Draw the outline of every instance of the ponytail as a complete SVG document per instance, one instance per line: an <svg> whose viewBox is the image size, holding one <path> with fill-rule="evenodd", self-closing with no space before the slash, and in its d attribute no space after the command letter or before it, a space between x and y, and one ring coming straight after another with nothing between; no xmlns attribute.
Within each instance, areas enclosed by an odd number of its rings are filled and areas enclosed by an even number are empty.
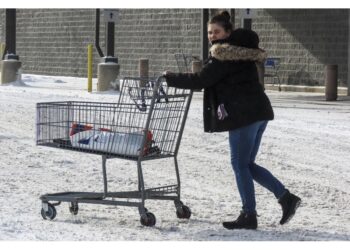
<svg viewBox="0 0 350 250"><path fill-rule="evenodd" d="M232 18L228 12L229 11L223 11L214 16L209 20L208 24L217 24L224 28L224 29L226 32L230 32L233 30L233 26L230 19Z"/></svg>

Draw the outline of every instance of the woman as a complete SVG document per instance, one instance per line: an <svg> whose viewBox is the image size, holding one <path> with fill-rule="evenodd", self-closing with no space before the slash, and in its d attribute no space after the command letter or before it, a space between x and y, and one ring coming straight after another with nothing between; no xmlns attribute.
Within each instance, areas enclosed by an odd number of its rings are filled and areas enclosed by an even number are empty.
<svg viewBox="0 0 350 250"><path fill-rule="evenodd" d="M211 55L205 64L201 72L194 74L190 73L176 74L167 71L163 73L169 86L188 89L197 89L204 88L203 112L204 116L204 132L217 132L228 131L231 156L231 162L235 175L237 185L243 206L240 214L237 219L233 221L223 222L223 226L228 229L257 229L257 218L254 185L253 180L272 192L281 204L283 214L279 224L284 224L290 220L301 202L300 198L290 193L279 180L272 175L269 171L255 163L255 158L257 154L263 133L269 121L275 117L269 100L259 82L257 70L255 62L263 62L266 57L266 52L258 47L259 39L254 31L243 29L237 29L233 31L229 13L225 11L213 17L208 24L208 38L212 46L210 50Z"/></svg>

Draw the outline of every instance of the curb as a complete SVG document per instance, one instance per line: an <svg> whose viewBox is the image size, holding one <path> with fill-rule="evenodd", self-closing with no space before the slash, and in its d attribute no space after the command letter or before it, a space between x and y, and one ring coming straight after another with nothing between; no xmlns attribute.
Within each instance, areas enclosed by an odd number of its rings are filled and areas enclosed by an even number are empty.
<svg viewBox="0 0 350 250"><path fill-rule="evenodd" d="M306 92L321 93L325 93L325 86L309 86L289 85L284 85L282 84L280 85L281 91L284 91L289 92L287 91L294 92ZM266 84L264 85L266 90L270 90L279 91L279 86L276 84ZM338 87L338 94L341 95L347 95L347 87Z"/></svg>

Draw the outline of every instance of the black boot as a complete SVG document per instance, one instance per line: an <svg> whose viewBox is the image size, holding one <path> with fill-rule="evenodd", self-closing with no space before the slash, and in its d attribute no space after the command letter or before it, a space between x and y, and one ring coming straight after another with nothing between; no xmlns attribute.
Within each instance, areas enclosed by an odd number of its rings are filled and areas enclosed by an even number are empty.
<svg viewBox="0 0 350 250"><path fill-rule="evenodd" d="M249 214L242 211L241 212L239 216L235 221L227 222L223 222L223 226L227 229L233 230L234 229L256 229L257 227L257 217L256 213Z"/></svg>
<svg viewBox="0 0 350 250"><path fill-rule="evenodd" d="M280 219L280 224L282 225L288 222L294 215L301 202L301 199L297 196L293 194L292 194L287 190L286 192L278 201L282 207L283 214L281 220Z"/></svg>

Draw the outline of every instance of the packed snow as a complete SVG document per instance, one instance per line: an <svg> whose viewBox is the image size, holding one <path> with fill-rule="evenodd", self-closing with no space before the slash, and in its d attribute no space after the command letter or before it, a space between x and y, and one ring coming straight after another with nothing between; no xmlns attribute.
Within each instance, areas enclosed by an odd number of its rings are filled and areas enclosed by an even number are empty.
<svg viewBox="0 0 350 250"><path fill-rule="evenodd" d="M0 240L79 241L83 240L94 241L285 241L350 241L350 97L340 96L336 102L325 102L323 94L267 91L275 110L275 119L270 122L263 138L257 162L272 171L290 190L302 198L302 204L294 218L286 225L280 226L281 209L273 195L256 184L257 209L259 226L257 231L244 230L232 231L224 229L221 224L224 220L233 220L239 215L241 205L230 161L227 133L207 134L203 132L202 117L202 92L196 92L192 101L178 156L181 181L181 200L193 211L189 221L176 218L174 203L170 201L146 200L146 208L156 216L157 221L154 227L141 226L139 213L136 208L90 204L80 204L78 215L71 215L66 202L57 207L57 217L51 221L43 219L40 213L41 207L40 194L70 191L82 191L103 192L101 156L39 146L35 142L35 125L36 103L51 101L83 101L116 102L120 93L116 91L96 92L96 78L93 93L87 93L87 80L83 78L44 76L24 74L21 81L11 84L0 85L0 223ZM135 161L112 159L107 161L108 184L111 191L137 190L137 170ZM144 170L146 188L162 185L175 184L175 174L172 159L148 161L144 163Z"/></svg>

